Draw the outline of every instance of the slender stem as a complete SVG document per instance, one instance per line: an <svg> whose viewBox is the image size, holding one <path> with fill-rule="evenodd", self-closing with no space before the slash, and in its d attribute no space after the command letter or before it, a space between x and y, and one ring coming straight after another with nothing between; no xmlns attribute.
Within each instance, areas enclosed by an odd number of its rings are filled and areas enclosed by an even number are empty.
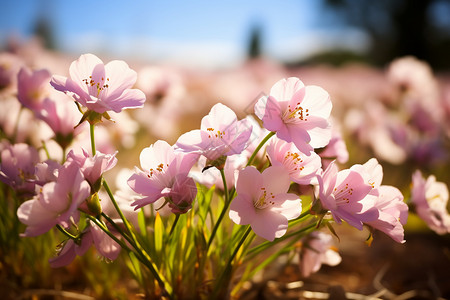
<svg viewBox="0 0 450 300"><path fill-rule="evenodd" d="M136 249L137 253L136 257L138 258L140 262L147 266L158 282L161 288L164 295L171 299L172 297L167 289L164 281L161 277L156 268L147 255L143 253L133 245ZM119 239L113 234L112 234L104 224L94 217L89 215L85 215L98 226L116 242L124 249L129 252L133 252L123 241Z"/></svg>
<svg viewBox="0 0 450 300"><path fill-rule="evenodd" d="M291 233L285 235L273 241L267 241L261 244L250 249L247 253L248 255L253 254L257 254L272 246L281 242L294 236L302 235L306 233L309 233L309 230L314 229L315 231L316 223L312 223L298 230ZM250 257L252 258L255 256L253 255Z"/></svg>
<svg viewBox="0 0 450 300"><path fill-rule="evenodd" d="M51 159L50 154L46 145L45 141L43 139L42 142L42 147L44 150L46 154L47 158L47 159Z"/></svg>
<svg viewBox="0 0 450 300"><path fill-rule="evenodd" d="M24 109L24 108L25 107L21 106L18 113L14 127L12 138L12 141L15 142L16 142L16 140L18 133L20 121L21 116Z"/></svg>
<svg viewBox="0 0 450 300"><path fill-rule="evenodd" d="M220 170L220 171L222 178L224 189L225 203L223 208L214 226L210 237L208 241L207 250L208 251L210 247L218 229L221 222L226 212L231 201L229 200L230 195L228 190L227 185L225 174L223 169Z"/></svg>
<svg viewBox="0 0 450 300"><path fill-rule="evenodd" d="M241 239L237 245L234 251L230 257L227 264L226 268L232 267L231 266L232 262L241 247L250 233L251 232L251 228L248 224L247 226L248 226L246 230Z"/></svg>
<svg viewBox="0 0 450 300"><path fill-rule="evenodd" d="M177 224L180 217L180 214L176 214L176 217L172 225L169 235L169 237L171 236L176 226L176 224Z"/></svg>
<svg viewBox="0 0 450 300"><path fill-rule="evenodd" d="M308 208L308 210L300 214L297 218L290 220L289 221L289 225L293 224L291 223L296 223L295 221L302 219L311 214L311 212Z"/></svg>
<svg viewBox="0 0 450 300"><path fill-rule="evenodd" d="M96 218L90 215L86 215L86 217L101 229L110 237L116 242L124 249L130 252L133 252L124 242L111 233L107 227L100 221Z"/></svg>
<svg viewBox="0 0 450 300"><path fill-rule="evenodd" d="M63 165L66 159L66 149L67 151L66 147L62 147L62 163Z"/></svg>
<svg viewBox="0 0 450 300"><path fill-rule="evenodd" d="M275 132L270 132L260 143L255 149L248 161L247 166L251 165L251 164L259 151L268 140L274 135L275 135Z"/></svg>
<svg viewBox="0 0 450 300"><path fill-rule="evenodd" d="M62 227L61 225L57 224L56 226L58 230L71 239L77 241L79 237L72 234Z"/></svg>
<svg viewBox="0 0 450 300"><path fill-rule="evenodd" d="M113 194L109 186L104 178L103 178L102 182L103 186L108 194L113 205L115 209L118 213L124 224L124 225L131 236L133 236L132 231L132 230L128 221L121 210L117 203Z"/></svg>
<svg viewBox="0 0 450 300"><path fill-rule="evenodd" d="M235 257L251 231L251 227L247 224L247 228L229 259L221 275L216 283L215 287L215 291L214 295L216 295L218 291L218 287L219 288L223 286L223 281L227 272L232 268L232 263Z"/></svg>
<svg viewBox="0 0 450 300"><path fill-rule="evenodd" d="M229 200L229 194L227 184L225 173L223 168L222 170L221 168L220 173L222 178L224 190L225 200L227 203Z"/></svg>
<svg viewBox="0 0 450 300"><path fill-rule="evenodd" d="M95 125L90 123L90 137L91 143L92 155L94 156L96 153L95 141L94 134L94 129Z"/></svg>
<svg viewBox="0 0 450 300"><path fill-rule="evenodd" d="M120 228L118 224L113 221L110 217L103 212L101 214L116 230L132 245L134 245L134 242L129 235L124 232L123 232L122 228Z"/></svg>

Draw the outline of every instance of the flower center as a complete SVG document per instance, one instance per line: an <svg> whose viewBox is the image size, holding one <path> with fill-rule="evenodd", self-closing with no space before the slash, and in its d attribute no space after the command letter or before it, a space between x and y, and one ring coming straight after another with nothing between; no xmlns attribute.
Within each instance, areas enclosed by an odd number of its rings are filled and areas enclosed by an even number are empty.
<svg viewBox="0 0 450 300"><path fill-rule="evenodd" d="M276 197L271 192L268 196L266 189L263 187L262 186L259 198L257 201L254 201L254 207L258 209L263 209L269 206L270 205L274 205L275 203L272 199Z"/></svg>
<svg viewBox="0 0 450 300"><path fill-rule="evenodd" d="M94 80L93 80L92 76L89 76L89 79L84 79L82 80L86 85L88 88L90 92L94 92L94 95L96 92L96 97L99 98L101 92L109 87L109 85L108 83L110 79L108 78L106 78L106 84L103 76L101 79L101 81L97 82Z"/></svg>
<svg viewBox="0 0 450 300"><path fill-rule="evenodd" d="M334 194L336 202L336 206L337 204L339 206L350 203L349 198L353 193L353 188L349 187L348 183L340 189L334 188L333 194Z"/></svg>
<svg viewBox="0 0 450 300"><path fill-rule="evenodd" d="M150 178L154 175L158 174L163 173L165 167L166 169L169 165L168 164L160 163L155 169L151 168L149 170L149 175L148 173L147 177Z"/></svg>
<svg viewBox="0 0 450 300"><path fill-rule="evenodd" d="M225 134L225 132L223 131L218 130L215 132L214 128L210 128L212 127L208 128L207 127L208 134L209 132L208 137L211 138L222 139Z"/></svg>
<svg viewBox="0 0 450 300"><path fill-rule="evenodd" d="M304 168L304 166L300 165L303 163L303 159L301 158L299 153L293 153L289 151L288 151L285 156L284 159L284 165L288 167L289 170L294 171L302 171Z"/></svg>
<svg viewBox="0 0 450 300"><path fill-rule="evenodd" d="M302 107L300 102L299 101L293 109L290 104L287 109L288 110L283 113L283 120L288 123L292 123L300 121L308 121L307 117L309 116L309 109L305 109Z"/></svg>

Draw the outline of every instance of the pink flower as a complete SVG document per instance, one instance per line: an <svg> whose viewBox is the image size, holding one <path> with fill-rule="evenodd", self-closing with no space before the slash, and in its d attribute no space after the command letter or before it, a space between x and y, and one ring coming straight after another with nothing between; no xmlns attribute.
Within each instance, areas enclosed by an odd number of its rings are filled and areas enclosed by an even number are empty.
<svg viewBox="0 0 450 300"><path fill-rule="evenodd" d="M7 142L3 142L4 147L1 151L0 174L0 181L4 182L20 193L30 194L33 195L34 193L35 186L33 182L35 174L35 166L39 161L38 151L33 147L23 143L16 144L12 145Z"/></svg>
<svg viewBox="0 0 450 300"><path fill-rule="evenodd" d="M195 199L196 191L195 183L186 178L191 168L195 162L198 156L194 154L188 154L176 151L166 141L158 141L149 147L142 150L140 157L141 169L136 168L134 173L128 180L128 184L132 190L144 197L135 201L131 204L137 209L152 203L165 196L174 207L180 205L179 209L184 210L193 199L192 195Z"/></svg>
<svg viewBox="0 0 450 300"><path fill-rule="evenodd" d="M450 233L450 216L447 210L447 205L449 197L448 187L445 183L436 181L436 177L432 175L425 179L419 169L413 175L412 179L411 202L415 205L415 209L420 218L422 218L432 230L439 234Z"/></svg>
<svg viewBox="0 0 450 300"><path fill-rule="evenodd" d="M267 147L267 154L269 157L270 161L273 166L283 166L289 174L291 180L299 184L310 184L312 180L316 180L316 175L321 167L321 159L315 152L311 151L306 154L301 152L293 143L289 143L276 137L272 139Z"/></svg>
<svg viewBox="0 0 450 300"><path fill-rule="evenodd" d="M73 97L78 102L90 110L101 114L108 111L120 112L122 109L135 108L142 108L145 101L145 96L143 92L132 88L135 83L138 75L123 61L114 60L105 65L99 58L92 54L84 54L77 60L72 63L69 70L70 74L70 78L59 76L52 76L51 85L57 90L66 93Z"/></svg>
<svg viewBox="0 0 450 300"><path fill-rule="evenodd" d="M56 257L49 260L50 266L54 268L65 266L71 263L77 255L80 256L84 255L87 250L93 245L102 256L110 260L115 260L118 256L121 249L120 245L116 242L95 224L91 221L89 221L89 226L82 232L79 243L77 243L71 239L67 240L59 251Z"/></svg>
<svg viewBox="0 0 450 300"><path fill-rule="evenodd" d="M0 55L0 90L9 90L13 91L16 87L17 79L17 75L21 68L24 64L24 61L18 55L6 52L2 52Z"/></svg>
<svg viewBox="0 0 450 300"><path fill-rule="evenodd" d="M307 277L316 272L320 269L322 264L326 264L331 266L335 266L339 264L342 260L337 250L333 244L333 240L331 235L318 231L313 231L308 237L303 240L303 246L300 253L300 261L299 265L302 276Z"/></svg>
<svg viewBox="0 0 450 300"><path fill-rule="evenodd" d="M72 138L80 133L83 128L80 126L74 128L80 120L80 113L72 101L67 101L71 98L67 96L59 93L58 95L52 95L52 98L45 98L39 111L36 111L36 117L42 120L52 129L55 134L55 139L57 140L66 137L69 143Z"/></svg>
<svg viewBox="0 0 450 300"><path fill-rule="evenodd" d="M90 226L89 230L92 236L94 246L101 255L106 258L110 260L115 260L119 254L121 249L120 245L104 232L104 231L91 221L89 221Z"/></svg>
<svg viewBox="0 0 450 300"><path fill-rule="evenodd" d="M239 172L236 188L237 195L230 206L229 216L231 220L237 224L242 225L250 224L255 234L271 241L282 236L286 233L288 226L288 221L299 216L302 210L301 201L296 194L287 193L290 183L288 174L282 166L273 166L268 168L261 173L253 166L249 166Z"/></svg>
<svg viewBox="0 0 450 300"><path fill-rule="evenodd" d="M111 169L115 166L117 162L117 158L115 156L117 152L113 154L104 154L98 151L96 153L93 157L84 149L82 148L82 154L76 154L72 149L67 156L67 160L75 162L79 167L85 178L93 186L102 175L103 173Z"/></svg>
<svg viewBox="0 0 450 300"><path fill-rule="evenodd" d="M57 268L62 267L68 265L75 259L77 255L81 256L85 254L92 244L92 236L89 234L83 234L81 238L80 244L75 243L75 241L71 239L67 240L61 247L62 248L57 249L57 256L53 258L49 259L49 263L52 268Z"/></svg>
<svg viewBox="0 0 450 300"><path fill-rule="evenodd" d="M201 124L201 129L191 131L180 136L176 143L176 147L181 151L191 153L195 153L206 156L211 162L223 156L228 156L241 153L247 146L252 131L252 127L248 120L242 120L238 121L235 113L225 105L219 103L213 106L209 114L202 119Z"/></svg>
<svg viewBox="0 0 450 300"><path fill-rule="evenodd" d="M49 96L50 92L50 81L51 75L49 71L45 69L33 71L24 66L20 71L18 75L18 93L17 97L21 104L36 113L39 112L42 106L44 99Z"/></svg>
<svg viewBox="0 0 450 300"><path fill-rule="evenodd" d="M378 219L364 223L370 226L385 233L397 242L404 243L404 229L403 227L406 223L408 215L408 206L404 203L402 194L396 187L383 185L379 187L379 195L374 206L379 210L379 215Z"/></svg>
<svg viewBox="0 0 450 300"><path fill-rule="evenodd" d="M42 186L49 182L56 181L58 176L59 169L61 168L61 165L57 162L53 160L47 160L41 163L37 163L35 167L35 183L41 186Z"/></svg>
<svg viewBox="0 0 450 300"><path fill-rule="evenodd" d="M330 141L327 146L319 151L319 155L322 159L322 168L325 169L332 160L335 160L341 164L347 163L349 156L348 150L346 144L338 127L333 123L332 130L332 135Z"/></svg>
<svg viewBox="0 0 450 300"><path fill-rule="evenodd" d="M272 88L268 97L263 97L255 104L255 113L263 122L264 127L269 130L277 133L278 137L288 142L293 142L301 152L307 153L313 148L320 148L326 146L330 140L331 136L331 126L328 120L331 112L332 106L328 92L317 86L305 86L298 78L292 77L287 79L283 79L277 82Z"/></svg>
<svg viewBox="0 0 450 300"><path fill-rule="evenodd" d="M319 198L323 208L330 211L335 221L340 224L344 220L351 225L361 230L363 229L363 223L372 221L377 219L378 215L378 211L375 206L375 201L376 197L367 197L372 190L372 186L366 183L362 175L355 170L349 169L343 170L338 172L338 168L333 161L322 174L317 176L319 184Z"/></svg>
<svg viewBox="0 0 450 300"><path fill-rule="evenodd" d="M56 182L50 182L44 185L39 194L32 199L25 202L19 207L17 213L19 220L27 226L24 236L36 236L45 233L58 224L66 228L70 226L72 219L76 222L79 218L78 206L90 195L90 186L85 180L78 166L74 163L69 162L63 165L59 171L58 177Z"/></svg>
<svg viewBox="0 0 450 300"><path fill-rule="evenodd" d="M198 182L208 187L215 185L216 188L222 190L224 189L222 177L219 170L216 168L204 168L208 160L204 157L200 157L198 164L200 170L190 172L190 176L194 178ZM228 157L224 165L223 169L228 187L235 185L235 180L237 177L238 172L246 166L248 159L243 153L241 154L236 154Z"/></svg>
<svg viewBox="0 0 450 300"><path fill-rule="evenodd" d="M406 224L408 213L408 206L403 201L403 195L398 189L392 186L381 185L383 174L382 167L375 158L372 158L363 165L354 165L351 169L360 173L364 178L365 182L373 187L373 188L366 197L375 197L375 206L378 211L379 215L376 220L365 222L368 225L383 232L399 243L405 242L404 237L404 230L403 225Z"/></svg>

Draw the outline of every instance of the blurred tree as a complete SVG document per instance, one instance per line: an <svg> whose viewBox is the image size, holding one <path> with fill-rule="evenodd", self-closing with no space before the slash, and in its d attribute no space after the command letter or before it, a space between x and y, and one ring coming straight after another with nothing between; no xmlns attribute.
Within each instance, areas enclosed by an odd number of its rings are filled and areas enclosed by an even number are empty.
<svg viewBox="0 0 450 300"><path fill-rule="evenodd" d="M325 10L333 13L333 18L329 18L329 26L341 25L359 28L368 33L372 40L372 48L369 54L373 63L383 65L400 56L413 55L420 59L427 61L435 68L450 68L450 28L449 24L441 24L450 21L450 0L380 0L376 1L352 0L324 0Z"/></svg>
<svg viewBox="0 0 450 300"><path fill-rule="evenodd" d="M248 53L248 58L251 59L257 58L261 56L261 30L260 26L256 25L252 27L249 40Z"/></svg>
<svg viewBox="0 0 450 300"><path fill-rule="evenodd" d="M56 46L54 37L52 27L48 19L43 16L41 16L36 22L34 29L34 35L40 39L41 39L43 46L48 49L55 49Z"/></svg>
<svg viewBox="0 0 450 300"><path fill-rule="evenodd" d="M56 44L54 32L54 27L52 21L54 18L52 1L48 0L41 0L41 5L40 5L36 15L36 20L34 26L33 32L35 36L41 39L42 44L45 48L50 49L56 49Z"/></svg>

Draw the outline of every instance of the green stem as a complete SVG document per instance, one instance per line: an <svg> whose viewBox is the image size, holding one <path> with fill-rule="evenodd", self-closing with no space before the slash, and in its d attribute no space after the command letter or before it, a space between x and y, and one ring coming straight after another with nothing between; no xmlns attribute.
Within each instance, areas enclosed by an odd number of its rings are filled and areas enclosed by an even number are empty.
<svg viewBox="0 0 450 300"><path fill-rule="evenodd" d="M94 156L96 153L95 141L94 134L94 129L95 125L90 123L90 137L91 143L92 155Z"/></svg>
<svg viewBox="0 0 450 300"><path fill-rule="evenodd" d="M303 235L309 233L310 230L313 229L313 232L316 228L316 223L314 222L298 230L291 233L285 235L273 241L267 241L255 247L250 249L246 254L251 255L248 259L252 258L256 255L270 247L294 236Z"/></svg>
<svg viewBox="0 0 450 300"><path fill-rule="evenodd" d="M164 281L161 277L157 270L155 265L151 261L149 257L134 245L131 243L136 250L137 251L136 256L139 260L142 263L149 269L155 278L158 282L161 288L164 295L170 299L172 299L171 292L171 287L169 291ZM90 215L85 215L98 226L116 242L124 249L129 252L133 252L123 241L119 239L113 234L109 230L104 224L94 217Z"/></svg>
<svg viewBox="0 0 450 300"><path fill-rule="evenodd" d="M46 154L47 158L47 159L51 159L50 154L46 145L45 141L42 140L42 147L44 150Z"/></svg>
<svg viewBox="0 0 450 300"><path fill-rule="evenodd" d="M260 143L255 149L248 161L247 166L250 166L256 156L259 151L268 140L274 135L275 135L275 132L270 132Z"/></svg>
<svg viewBox="0 0 450 300"><path fill-rule="evenodd" d="M77 241L79 238L79 236L76 236L72 234L62 227L61 225L57 224L56 226L58 230L71 239L75 241Z"/></svg>
<svg viewBox="0 0 450 300"><path fill-rule="evenodd" d="M110 217L103 212L102 211L101 216L104 217L121 235L132 245L134 245L134 242L129 235L124 232L123 232L122 228L120 228L118 224L113 221Z"/></svg>
<svg viewBox="0 0 450 300"><path fill-rule="evenodd" d="M247 224L247 228L229 259L219 279L216 283L215 287L215 291L213 295L217 295L218 290L219 288L224 286L223 283L226 274L231 271L232 267L232 263L235 257L251 231L251 227Z"/></svg>
<svg viewBox="0 0 450 300"><path fill-rule="evenodd" d="M62 163L63 165L66 159L66 147L62 147Z"/></svg>
<svg viewBox="0 0 450 300"><path fill-rule="evenodd" d="M158 281L162 289L170 294L171 292L171 288L168 284L166 285L160 274L159 274L150 257L142 247L137 240L136 236L133 231L130 224L126 218L118 205L110 188L106 181L103 178L102 182L104 187L108 194L115 209L118 213L123 222L125 227L130 235L128 239L126 235L122 234L127 240L136 250L144 259L148 263L144 263L150 270Z"/></svg>
<svg viewBox="0 0 450 300"><path fill-rule="evenodd" d="M227 186L225 174L223 169L220 170L220 171L222 178L224 189L225 203L223 208L214 226L210 237L208 241L207 250L208 251L210 247L218 229L221 222L226 212L231 201L230 200L230 195ZM233 192L234 194L234 189Z"/></svg>
<svg viewBox="0 0 450 300"><path fill-rule="evenodd" d="M169 237L171 236L176 226L176 224L177 224L180 217L180 214L176 214L176 217L172 225L169 235Z"/></svg>

